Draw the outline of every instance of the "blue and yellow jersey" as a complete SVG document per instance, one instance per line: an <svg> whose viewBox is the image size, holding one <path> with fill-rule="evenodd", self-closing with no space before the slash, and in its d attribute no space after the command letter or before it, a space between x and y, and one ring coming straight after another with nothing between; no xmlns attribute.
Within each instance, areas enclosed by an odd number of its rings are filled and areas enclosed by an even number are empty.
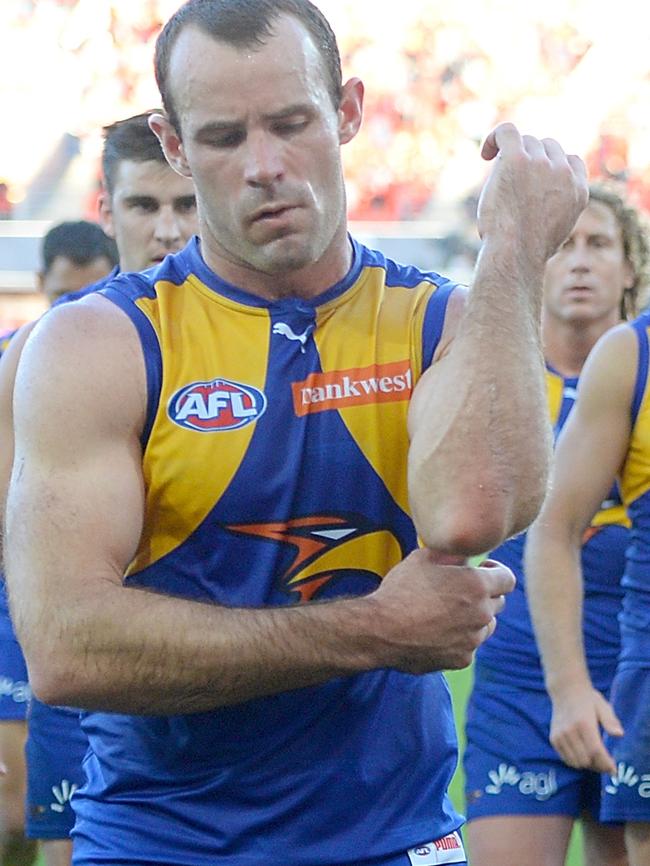
<svg viewBox="0 0 650 866"><path fill-rule="evenodd" d="M313 300L290 298L268 302L221 281L205 266L196 241L145 275L122 275L102 292L130 316L141 336L149 385L148 417L142 439L146 498L143 534L124 583L229 606L281 606L367 593L418 544L409 509L406 478L407 416L410 395L439 342L452 284L437 275L399 266L355 242L352 269L342 281ZM250 864L257 861L328 866L385 856L454 830L462 823L445 794L455 766L456 741L446 683L439 673L420 678L384 669L205 713L161 719L90 713L83 722L92 744L88 786L77 797L76 845L90 861L95 855L92 827L118 826L125 857L151 843L160 862L187 862L187 840L178 826L192 826L192 863ZM123 819L124 804L135 806L136 820Z"/></svg>
<svg viewBox="0 0 650 866"><path fill-rule="evenodd" d="M632 427L628 451L620 479L622 495L632 523L631 536L623 585L625 591L621 621L622 641L621 666L632 665L650 667L650 394L649 369L650 313L645 313L630 324L638 338L638 367L631 413Z"/></svg>
<svg viewBox="0 0 650 866"><path fill-rule="evenodd" d="M619 490L615 484L584 536L581 558L585 593L583 616L585 648L590 673L597 688L608 693L615 668L620 645L620 633L617 619L622 597L621 578L624 569L629 523ZM490 555L511 568L517 577L517 584L498 620L498 626L493 636L477 651L477 661L489 671L488 676L505 684L517 682L531 688L544 690L544 680L526 597L526 583L523 562L526 534L522 533L502 545ZM577 395L578 377L564 377L548 365L546 375L549 415L556 440L569 415Z"/></svg>

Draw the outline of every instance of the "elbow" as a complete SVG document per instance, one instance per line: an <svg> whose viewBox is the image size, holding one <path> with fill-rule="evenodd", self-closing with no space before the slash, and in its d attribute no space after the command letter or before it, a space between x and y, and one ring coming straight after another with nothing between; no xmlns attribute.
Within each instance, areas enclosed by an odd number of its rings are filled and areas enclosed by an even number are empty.
<svg viewBox="0 0 650 866"><path fill-rule="evenodd" d="M414 519L418 534L425 546L437 552L465 558L480 555L498 546L509 534L506 520L494 510L479 510L469 504L462 511L450 507L443 518L432 520L430 514L418 513L418 509L414 509Z"/></svg>
<svg viewBox="0 0 650 866"><path fill-rule="evenodd" d="M74 663L63 647L51 646L42 649L27 646L24 651L29 677L30 688L35 697L43 703L50 705L81 705L82 701L74 673Z"/></svg>
<svg viewBox="0 0 650 866"><path fill-rule="evenodd" d="M525 530L537 516L543 501L544 489L529 491L523 499L515 499L502 491L485 493L479 484L464 496L455 495L447 499L444 509L424 508L413 505L413 518L420 537L426 547L447 554L468 557L481 555L496 548L507 539Z"/></svg>
<svg viewBox="0 0 650 866"><path fill-rule="evenodd" d="M420 460L410 460L408 482L411 511L419 535L425 545L433 550L466 557L479 555L498 547L503 541L525 530L537 517L545 498L550 460L550 449L542 448L541 452L527 461L515 459L506 460L507 449L494 454L482 455L478 449L473 460L468 456L456 472L450 472L448 467L434 473Z"/></svg>

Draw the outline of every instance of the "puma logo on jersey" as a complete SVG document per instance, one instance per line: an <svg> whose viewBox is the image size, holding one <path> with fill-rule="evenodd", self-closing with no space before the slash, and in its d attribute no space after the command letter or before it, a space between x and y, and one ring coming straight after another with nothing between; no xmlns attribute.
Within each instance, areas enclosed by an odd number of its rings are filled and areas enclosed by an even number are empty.
<svg viewBox="0 0 650 866"><path fill-rule="evenodd" d="M314 327L314 324L309 325L302 334L296 334L288 324L284 322L278 322L273 327L272 333L284 336L289 340L295 341L299 341L301 345L301 352L305 353L305 345Z"/></svg>

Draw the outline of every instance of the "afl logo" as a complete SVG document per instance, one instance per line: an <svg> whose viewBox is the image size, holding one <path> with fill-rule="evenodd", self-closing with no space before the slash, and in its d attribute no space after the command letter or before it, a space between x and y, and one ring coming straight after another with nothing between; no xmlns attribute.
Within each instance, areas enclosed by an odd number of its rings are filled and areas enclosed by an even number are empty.
<svg viewBox="0 0 650 866"><path fill-rule="evenodd" d="M185 386L174 394L168 404L168 414L171 420L182 427L202 432L213 432L237 429L254 422L264 413L267 403L264 393L252 386L238 383L225 379L216 379L209 382L195 382Z"/></svg>

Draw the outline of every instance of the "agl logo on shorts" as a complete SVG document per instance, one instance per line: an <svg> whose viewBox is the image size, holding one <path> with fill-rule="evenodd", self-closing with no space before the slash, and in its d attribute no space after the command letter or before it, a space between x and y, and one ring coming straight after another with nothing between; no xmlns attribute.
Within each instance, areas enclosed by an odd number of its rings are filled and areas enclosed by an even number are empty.
<svg viewBox="0 0 650 866"><path fill-rule="evenodd" d="M219 378L208 382L195 382L182 387L170 399L167 411L171 420L182 427L202 432L216 432L236 429L247 425L257 420L266 411L267 401L263 392L253 386Z"/></svg>

